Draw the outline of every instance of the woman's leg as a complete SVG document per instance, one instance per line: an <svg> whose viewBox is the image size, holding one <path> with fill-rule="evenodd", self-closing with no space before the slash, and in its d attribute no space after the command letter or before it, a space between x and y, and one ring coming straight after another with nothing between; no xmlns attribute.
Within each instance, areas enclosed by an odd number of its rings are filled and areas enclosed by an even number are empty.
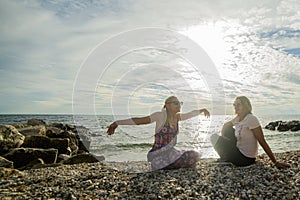
<svg viewBox="0 0 300 200"><path fill-rule="evenodd" d="M222 136L220 136L216 134L215 134L211 136L211 142L214 148L220 157L221 160L228 161L228 160L232 155L232 150L236 148L236 142L229 139L229 138Z"/></svg>
<svg viewBox="0 0 300 200"><path fill-rule="evenodd" d="M221 131L222 135L222 136L217 135L219 134L213 134L210 139L211 139L211 142L214 148L219 155L221 160L228 161L228 160L232 155L232 150L237 148L236 145L235 129L231 126L223 126Z"/></svg>
<svg viewBox="0 0 300 200"><path fill-rule="evenodd" d="M195 166L195 165L200 159L200 154L198 152L191 150L189 151L185 151L176 161L164 168L163 169L167 170L172 169L187 168Z"/></svg>
<svg viewBox="0 0 300 200"><path fill-rule="evenodd" d="M245 156L241 153L237 147L231 150L233 151L230 151L231 155L232 156L228 157L228 161L232 163L237 166L247 166L253 164L254 164L256 159L254 158L250 158Z"/></svg>

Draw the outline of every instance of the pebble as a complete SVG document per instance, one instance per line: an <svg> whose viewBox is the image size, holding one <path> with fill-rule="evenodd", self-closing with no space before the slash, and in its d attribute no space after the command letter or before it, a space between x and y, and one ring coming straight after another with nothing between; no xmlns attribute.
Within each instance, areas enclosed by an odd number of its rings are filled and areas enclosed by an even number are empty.
<svg viewBox="0 0 300 200"><path fill-rule="evenodd" d="M264 155L259 156L256 164L245 168L241 167L236 167L229 164L219 164L209 159L204 159L199 161L195 168L161 171L152 171L148 162L104 162L69 165L47 168L26 170L3 175L0 180L0 199L14 199L18 200L33 199L68 199L72 200L91 199L300 199L300 165L298 164L300 157L300 151L293 151L284 153L276 154L277 160L284 160L291 163L291 167L287 169L278 169L271 164L268 157Z"/></svg>

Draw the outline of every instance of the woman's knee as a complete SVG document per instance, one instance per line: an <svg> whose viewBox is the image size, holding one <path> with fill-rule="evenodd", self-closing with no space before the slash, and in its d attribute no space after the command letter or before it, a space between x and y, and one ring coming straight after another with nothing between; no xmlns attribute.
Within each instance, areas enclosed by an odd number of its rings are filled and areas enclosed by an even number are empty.
<svg viewBox="0 0 300 200"><path fill-rule="evenodd" d="M217 142L218 141L220 136L217 134L213 134L212 136L211 134L210 140L212 145L215 146Z"/></svg>

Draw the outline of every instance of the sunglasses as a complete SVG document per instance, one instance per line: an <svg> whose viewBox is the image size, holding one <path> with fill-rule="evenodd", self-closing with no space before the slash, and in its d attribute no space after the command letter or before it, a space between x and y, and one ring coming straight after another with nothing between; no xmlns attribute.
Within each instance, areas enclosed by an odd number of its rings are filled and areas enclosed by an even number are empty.
<svg viewBox="0 0 300 200"><path fill-rule="evenodd" d="M171 101L167 103L169 104L173 103L175 105L183 105L183 102L177 101Z"/></svg>
<svg viewBox="0 0 300 200"><path fill-rule="evenodd" d="M240 107L241 105L241 103L236 103L238 104L233 104L234 107Z"/></svg>

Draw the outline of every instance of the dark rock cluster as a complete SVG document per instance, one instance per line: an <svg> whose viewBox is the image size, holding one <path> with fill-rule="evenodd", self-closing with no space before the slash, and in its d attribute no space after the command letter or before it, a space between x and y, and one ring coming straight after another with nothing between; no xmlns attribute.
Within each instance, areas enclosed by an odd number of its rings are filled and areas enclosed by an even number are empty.
<svg viewBox="0 0 300 200"><path fill-rule="evenodd" d="M91 134L85 127L59 123L46 124L44 121L37 119L29 119L27 124L6 125L0 125L0 167L13 168L21 170L34 168L38 168L50 166L56 166L66 164L88 163L97 162L100 160L104 160L104 157L96 157L89 153L90 138Z"/></svg>
<svg viewBox="0 0 300 200"><path fill-rule="evenodd" d="M277 121L271 122L267 125L265 127L266 129L271 130L276 130L281 132L288 131L294 131L292 132L299 131L300 129L300 121L298 120L294 120L290 121Z"/></svg>

